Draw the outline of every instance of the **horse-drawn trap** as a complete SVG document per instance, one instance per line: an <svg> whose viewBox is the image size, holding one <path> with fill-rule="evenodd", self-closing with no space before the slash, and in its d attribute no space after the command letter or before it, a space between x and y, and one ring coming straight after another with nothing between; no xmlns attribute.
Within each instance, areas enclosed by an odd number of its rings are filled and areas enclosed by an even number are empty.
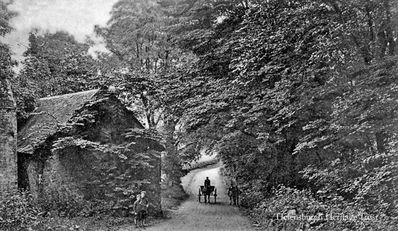
<svg viewBox="0 0 398 231"><path fill-rule="evenodd" d="M204 203L210 203L210 197L213 196L214 198L214 203L216 203L217 194L217 190L215 186L210 186L206 187L204 186L200 186L198 194L198 201L201 202L201 198L203 195L204 199Z"/></svg>

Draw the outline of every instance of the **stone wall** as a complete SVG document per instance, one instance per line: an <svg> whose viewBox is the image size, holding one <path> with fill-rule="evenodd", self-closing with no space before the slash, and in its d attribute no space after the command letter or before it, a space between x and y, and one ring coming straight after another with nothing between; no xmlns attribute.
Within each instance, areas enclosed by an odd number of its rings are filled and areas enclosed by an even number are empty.
<svg viewBox="0 0 398 231"><path fill-rule="evenodd" d="M147 191L148 197L152 206L153 212L154 213L160 212L162 210L161 205L161 160L160 153L153 150L152 154L154 158L151 162L153 166L153 168L149 170L144 172L144 175L151 183L142 188L146 191Z"/></svg>
<svg viewBox="0 0 398 231"><path fill-rule="evenodd" d="M42 178L38 175L40 175L39 170L41 168L39 162L33 159L34 160L30 160L27 164L26 173L28 175L29 189L30 192L36 200L38 200L39 192L39 186L41 182L40 179Z"/></svg>
<svg viewBox="0 0 398 231"><path fill-rule="evenodd" d="M150 151L153 158L150 162L153 167L145 170L141 169L132 169L130 176L131 182L120 182L119 186L116 179L113 185L103 187L99 186L105 182L95 183L98 179L102 179L104 172L99 171L100 167L108 164L105 160L101 159L101 153L68 149L54 155L47 159L44 164L38 161L30 161L28 169L30 188L31 193L39 200L40 198L44 199L53 197L55 193L63 197L68 197L72 196L79 200L88 200L88 201L100 199L107 200L106 193L112 192L116 187L122 187L127 184L134 185L133 181L148 181L150 184L144 184L135 188L135 194L137 194L142 190L146 190L148 198L151 204L150 213L157 214L161 211L160 184L160 154L156 151ZM127 199L122 195L120 195L120 200ZM131 153L132 156L138 153Z"/></svg>
<svg viewBox="0 0 398 231"><path fill-rule="evenodd" d="M11 190L17 188L17 165L16 142L17 129L16 112L15 114L16 107L15 103L10 86L8 81L0 78L0 193L6 190Z"/></svg>
<svg viewBox="0 0 398 231"><path fill-rule="evenodd" d="M80 200L93 200L100 199L111 200L107 195L117 188L129 185L133 188L134 194L138 194L141 190L145 190L151 205L151 212L155 214L159 213L161 209L160 186L160 175L161 161L159 152L152 150L151 142L143 139L136 142L139 144L135 150L129 153L125 153L128 159L116 166L119 170L128 172L125 178L121 180L110 176L114 172L107 172L102 170L114 165L118 159L116 154L112 156L97 150L83 150L76 147L65 149L49 156L47 160L41 162L33 157L29 164L28 170L30 190L38 199L43 198L50 198L52 194L57 193L64 196L71 195ZM103 115L95 124L82 132L85 134L85 139L107 145L119 145L128 141L123 136L126 128L143 128L130 113L119 116L115 120L111 110L106 107L114 107L118 104L114 100L110 100L101 111ZM128 160L142 152L150 153L151 158L150 163L153 167L149 169L141 169L134 166L135 163L127 164ZM135 185L134 182L137 181L148 181L150 184ZM114 202L122 201L127 198L120 192L120 199Z"/></svg>

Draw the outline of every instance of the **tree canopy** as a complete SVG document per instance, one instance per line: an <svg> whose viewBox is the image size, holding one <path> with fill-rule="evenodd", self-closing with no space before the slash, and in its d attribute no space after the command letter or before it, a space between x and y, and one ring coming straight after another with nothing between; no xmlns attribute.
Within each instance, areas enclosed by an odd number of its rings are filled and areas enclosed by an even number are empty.
<svg viewBox="0 0 398 231"><path fill-rule="evenodd" d="M10 49L7 45L0 41L0 78L3 79L10 76L11 72L10 73L10 68L13 64L13 61L11 59L11 53ZM16 15L15 12L12 12L7 9L8 5L10 5L3 1L0 1L0 37L4 37L7 34L11 32L12 28L9 23L10 19Z"/></svg>
<svg viewBox="0 0 398 231"><path fill-rule="evenodd" d="M280 198L278 193L287 192L304 196L321 207L339 209L343 206L354 206L369 214L378 213L393 217L398 214L396 189L398 183L396 121L398 96L396 82L398 63L397 53L398 15L398 2L389 0L266 0L206 1L198 0L120 0L112 8L111 17L106 26L95 28L97 35L103 38L109 53L101 53L96 60L87 55L89 44L77 42L64 31L53 34L31 34L24 67L15 84L17 93L22 96L21 107L29 101L23 95L28 85L35 97L88 89L105 84L116 86L124 103L140 112L148 127L159 130L166 145L165 169L179 177L182 163L197 158L202 149L217 153L224 165L226 174L235 179L244 188L243 205L253 209L265 210L268 196L275 196L282 203L290 203ZM362 227L351 224L353 229Z"/></svg>
<svg viewBox="0 0 398 231"><path fill-rule="evenodd" d="M208 4L205 12L211 12L214 20L207 24L195 18L205 14L202 10L193 10L184 14L183 20L191 21L190 28L181 23L179 33L183 35L178 43L182 49L192 51L198 59L188 77L190 95L182 101L185 131L212 146L218 153L232 176L238 179L248 191L267 192L281 184L292 187L306 188L324 193L331 197L340 196L346 200L364 205L369 213L374 209L385 214L393 214L396 201L394 190L397 185L396 157L394 144L396 103L395 84L396 56L397 4L393 1L272 1L250 1L246 4L230 2L229 6L216 12L218 0ZM384 199L376 199L381 193Z"/></svg>

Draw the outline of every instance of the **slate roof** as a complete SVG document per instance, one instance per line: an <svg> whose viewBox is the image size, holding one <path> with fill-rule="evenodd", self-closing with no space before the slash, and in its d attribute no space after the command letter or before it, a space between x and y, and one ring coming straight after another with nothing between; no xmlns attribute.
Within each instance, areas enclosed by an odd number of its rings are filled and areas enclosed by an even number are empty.
<svg viewBox="0 0 398 231"><path fill-rule="evenodd" d="M83 107L86 103L94 100L96 95L101 91L97 88L96 90L92 90L68 94L42 98L38 100L38 106L24 127L20 131L18 134L18 141L17 148L18 152L29 154L33 154L36 147L44 142L50 136L56 133L60 124L63 124L73 117L75 111Z"/></svg>

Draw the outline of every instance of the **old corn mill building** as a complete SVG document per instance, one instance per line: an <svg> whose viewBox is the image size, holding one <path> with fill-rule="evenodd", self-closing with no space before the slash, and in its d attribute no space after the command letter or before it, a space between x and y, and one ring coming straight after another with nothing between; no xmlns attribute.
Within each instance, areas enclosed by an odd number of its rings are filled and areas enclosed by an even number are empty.
<svg viewBox="0 0 398 231"><path fill-rule="evenodd" d="M131 201L131 196L142 190L146 191L153 208L153 213L161 210L160 202L161 154L163 147L157 140L145 135L146 130L131 110L127 109L115 95L107 90L91 90L76 93L43 98L39 100L37 108L23 127L19 128L17 150L18 159L17 163L18 187L30 191L37 200L50 200L54 198L75 198L85 201L108 201L116 209L126 208Z"/></svg>

